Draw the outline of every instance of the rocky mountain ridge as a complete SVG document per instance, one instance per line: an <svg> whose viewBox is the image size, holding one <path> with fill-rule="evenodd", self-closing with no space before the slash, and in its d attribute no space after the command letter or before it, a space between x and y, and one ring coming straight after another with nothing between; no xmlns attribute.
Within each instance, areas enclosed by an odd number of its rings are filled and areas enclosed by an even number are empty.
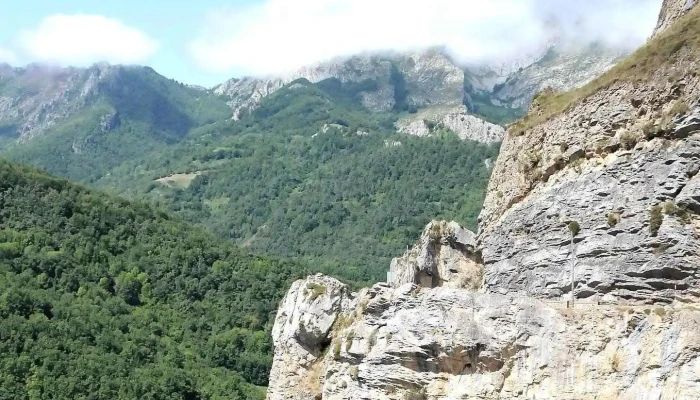
<svg viewBox="0 0 700 400"><path fill-rule="evenodd" d="M700 397L699 331L700 199L700 102L697 56L700 49L700 7L689 8L669 21L670 12L686 5L686 0L666 0L660 18L660 29L646 46L601 77L581 89L565 93L545 92L534 101L528 117L509 128L492 177L477 236L450 222L431 222L415 247L392 263L387 282L354 293L335 279L317 275L295 283L280 306L273 331L275 354L268 393L270 400L323 399L621 399L688 400ZM577 306L570 308L573 293Z"/></svg>
<svg viewBox="0 0 700 400"><path fill-rule="evenodd" d="M624 56L625 52L593 46L572 48L553 42L536 53L523 55L522 59L513 62L494 65L462 66L439 47L411 53L359 55L345 59L339 59L303 68L293 73L284 76L261 78L248 77L231 79L214 88L215 93L228 96L234 119L239 119L243 113L255 108L262 99L297 79L303 78L313 82L334 78L344 82L372 82L374 86L362 93L361 101L364 106L373 111L385 111L394 108L401 109L464 105L472 112L483 115L489 113L478 103L484 103L485 107L502 107L516 114L526 107L535 93L550 86L558 90L565 90L582 85L611 67Z"/></svg>

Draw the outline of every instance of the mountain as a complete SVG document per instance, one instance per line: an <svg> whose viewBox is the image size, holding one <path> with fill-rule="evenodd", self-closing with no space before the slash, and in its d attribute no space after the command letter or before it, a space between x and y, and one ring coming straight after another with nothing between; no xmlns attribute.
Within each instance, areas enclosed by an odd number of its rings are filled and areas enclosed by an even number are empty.
<svg viewBox="0 0 700 400"><path fill-rule="evenodd" d="M42 65L31 65L25 68L12 68L6 65L0 68L0 153L13 159L38 166L71 179L89 182L102 176L125 160L142 157L150 151L157 150L179 141L195 128L225 119L229 111L224 101L211 93L186 86L163 77L148 67L104 65L85 68L59 68Z"/></svg>
<svg viewBox="0 0 700 400"><path fill-rule="evenodd" d="M402 250L434 215L455 219L475 229L490 170L489 160L496 159L502 129L464 114L465 124L475 119L471 137L460 138L445 125L434 123L425 133L430 137L417 137L395 132L396 113L367 111L357 100L363 86L330 79L314 84L301 79L265 98L255 110L241 119L213 125L199 136L176 145L169 151L127 164L97 182L99 186L112 188L125 196L148 200L190 221L202 224L221 236L231 238L254 251L308 259L328 272L344 270L352 274L354 280L371 284L384 276L383 267L397 251Z"/></svg>
<svg viewBox="0 0 700 400"><path fill-rule="evenodd" d="M228 97L236 119L257 106L263 99L296 79L303 78L313 82L319 82L331 78L338 79L342 82L369 83L368 87L361 92L361 102L368 110L377 111L420 109L428 107L465 105L470 111L492 122L507 123L524 114L534 94L547 87L563 90L583 85L611 67L624 56L623 52L598 45L574 46L554 41L540 52L524 56L519 60L505 64L465 66L456 61L442 49L437 48L411 53L400 53L380 55L360 55L344 59L340 59L303 68L291 74L276 77L232 79L214 88L214 92Z"/></svg>
<svg viewBox="0 0 700 400"><path fill-rule="evenodd" d="M302 265L283 260L253 256L195 227L149 207L102 194L28 168L0 161L0 399L60 398L107 398L262 399L271 361L270 327L274 309L292 280L308 272Z"/></svg>
<svg viewBox="0 0 700 400"><path fill-rule="evenodd" d="M412 53L361 55L305 68L292 75L268 79L248 78L231 80L209 91L178 84L145 67L98 65L88 68L57 69L38 65L17 69L3 66L0 90L0 122L4 127L0 155L127 198L149 202L254 251L308 260L326 272L351 271L353 280L369 284L381 278L392 256L407 246L431 218L450 219L475 230L490 171L506 129L501 125L522 114L532 94L543 86L568 87L609 66L616 59L609 50L572 49L553 44L514 63L474 67L461 66L439 48Z"/></svg>
<svg viewBox="0 0 700 400"><path fill-rule="evenodd" d="M280 305L272 332L275 352L267 398L271 400L324 399L644 399L692 399L700 397L700 375L696 365L700 349L700 174L700 62L700 7L693 1L664 0L658 29L645 46L589 84L568 92L543 91L535 99L527 116L510 126L493 171L476 235L454 222L434 221L427 226L416 245L388 265L387 281L353 293L348 286L328 276L314 275L294 283Z"/></svg>

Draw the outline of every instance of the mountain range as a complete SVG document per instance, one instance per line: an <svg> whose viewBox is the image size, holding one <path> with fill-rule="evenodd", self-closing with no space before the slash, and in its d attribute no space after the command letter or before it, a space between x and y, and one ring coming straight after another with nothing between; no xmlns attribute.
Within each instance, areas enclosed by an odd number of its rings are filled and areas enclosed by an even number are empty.
<svg viewBox="0 0 700 400"><path fill-rule="evenodd" d="M599 356L587 343L571 344L581 329L610 333L596 325L573 325L541 303L567 293L566 246L586 241L598 246L579 246L582 262L578 296L614 295L626 301L669 303L679 287L685 300L694 298L695 273L672 263L677 259L696 261L690 223L696 224L692 140L682 141L695 130L693 91L683 92L688 69L659 78L657 92L644 91L652 62L665 65L656 46L633 55L598 44L575 46L554 40L537 52L495 65L463 65L440 47L405 53L362 54L317 64L280 76L235 78L209 89L178 83L147 67L99 64L86 68L0 65L0 158L0 211L0 398L108 398L261 399L267 390L270 399L335 398L441 398L464 377L494 399L536 384L524 379L498 388L528 346L528 334L537 345L556 341L558 358L582 348ZM667 0L668 23L660 22L659 33L687 10ZM441 305L489 321L477 327ZM657 340L639 312L630 317L651 340ZM649 186L635 165L648 175L666 177ZM565 330L567 342L539 334ZM506 326L513 328L497 340L488 334ZM628 177L618 186L599 174ZM293 284L293 280L314 273L330 274L344 281L316 275ZM677 59L694 67L692 51ZM546 374L562 367L547 358ZM351 291L386 280L390 281L352 295ZM622 75L627 86L607 90ZM458 333L450 338L442 329L452 325ZM663 326L684 331L675 319ZM634 354L626 352L613 371ZM641 253L625 257L631 247Z"/></svg>

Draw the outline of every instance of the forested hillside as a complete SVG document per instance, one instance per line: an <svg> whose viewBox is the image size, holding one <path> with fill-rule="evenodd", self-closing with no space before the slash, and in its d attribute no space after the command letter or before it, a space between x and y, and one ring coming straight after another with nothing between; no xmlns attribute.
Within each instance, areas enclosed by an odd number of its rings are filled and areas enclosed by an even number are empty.
<svg viewBox="0 0 700 400"><path fill-rule="evenodd" d="M393 124L397 117L396 112L372 113L362 107L356 97L366 84L342 84L334 79L315 84L300 79L266 99L248 116L237 122L228 121L198 129L194 138L163 152L118 169L97 183L127 196L147 199L192 221L202 224L221 236L236 239L242 245L257 251L288 256L298 256L312 261L314 266L334 274L342 273L358 281L370 282L382 279L391 259L413 242L427 222L434 218L454 219L474 229L490 172L485 161L497 157L498 146L460 140L451 132L436 126L434 138L419 138L396 134ZM170 181L154 181L175 174Z"/></svg>
<svg viewBox="0 0 700 400"><path fill-rule="evenodd" d="M271 360L270 328L278 302L292 280L311 272L296 263L253 256L192 226L148 207L113 198L27 168L0 161L0 344L0 399L262 399Z"/></svg>
<svg viewBox="0 0 700 400"><path fill-rule="evenodd" d="M49 67L34 66L23 69L0 70L0 97L11 100L0 103L0 154L11 159L37 166L51 173L76 181L91 183L125 161L142 158L153 152L158 152L186 138L189 132L198 127L228 118L231 112L224 99L207 91L189 87L160 75L149 67L96 65L87 69L71 68L55 70Z"/></svg>

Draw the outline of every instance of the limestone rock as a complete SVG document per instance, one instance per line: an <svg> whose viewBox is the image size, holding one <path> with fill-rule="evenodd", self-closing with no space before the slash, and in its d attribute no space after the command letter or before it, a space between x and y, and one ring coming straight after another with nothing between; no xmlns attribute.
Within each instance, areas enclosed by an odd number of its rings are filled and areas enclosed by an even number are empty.
<svg viewBox="0 0 700 400"><path fill-rule="evenodd" d="M454 132L463 140L471 140L483 143L493 143L501 141L506 133L504 127L487 122L482 119L468 113L466 107L462 106L457 107L442 107L430 108L413 115L400 120L396 123L398 132L414 136L423 137L431 136L436 130L443 129L448 129Z"/></svg>
<svg viewBox="0 0 700 400"><path fill-rule="evenodd" d="M577 298L609 293L631 300L646 302L672 302L676 297L700 296L700 244L695 200L698 195L697 172L700 167L700 102L700 80L695 73L700 64L685 48L678 51L690 60L672 60L660 66L643 81L618 80L574 102L566 111L523 131L511 130L506 136L493 172L480 220L479 238L485 269L485 290L500 293L520 292L534 297L557 298L570 292L572 257ZM581 229L572 246L568 223L576 221ZM534 106L533 115L541 112Z"/></svg>
<svg viewBox="0 0 700 400"><path fill-rule="evenodd" d="M328 345L330 340L330 331L343 307L344 302L348 301L348 289L345 285L332 278L317 275L294 283L280 305L272 332L273 342L276 349L274 361L270 376L268 399L311 398L319 391L316 382L311 382L302 378ZM297 390L301 397L285 397L290 388Z"/></svg>
<svg viewBox="0 0 700 400"><path fill-rule="evenodd" d="M314 83L333 78L345 83L371 81L375 82L375 89L359 93L361 102L370 111L386 111L392 109L398 101L417 108L466 105L470 110L474 109L472 97L483 98L493 106L525 109L535 93L548 86L563 90L583 85L615 64L625 53L593 47L577 48L554 41L535 53L522 55L513 60L494 63L490 65L461 65L446 54L443 49L427 49L415 52L361 55L343 59L337 59L303 68L285 75L253 78L231 79L213 89L216 94L229 96L234 119L239 119L242 114L256 108L261 100L297 79L304 78ZM462 125L462 116L460 112L458 121L453 121L456 126ZM455 129L459 134L465 130Z"/></svg>
<svg viewBox="0 0 700 400"><path fill-rule="evenodd" d="M589 400L605 398L626 400L645 399L692 399L700 397L700 365L696 357L700 347L700 311L683 308L597 306L572 310L561 309L561 304L547 305L531 298L493 294L476 294L457 289L443 288L426 289L409 284L394 288L379 284L358 294L356 303L346 302L338 317L342 323L333 327L333 338L326 352L306 362L309 368L298 367L294 370L293 381L307 383L279 386L273 378L267 398L289 400L322 398L326 400L355 399L489 399ZM280 345L276 342L274 371L297 347L293 340ZM318 391L307 391L306 384Z"/></svg>
<svg viewBox="0 0 700 400"><path fill-rule="evenodd" d="M406 283L412 283L430 288L442 286L475 290L481 287L483 276L480 254L476 250L475 234L459 226L456 222L432 221L425 229L420 239L413 248L407 251L402 257L394 259L391 263L388 282L394 286L400 286Z"/></svg>
<svg viewBox="0 0 700 400"><path fill-rule="evenodd" d="M669 27L678 19L689 11L693 7L697 4L697 0L664 0L659 17L658 22L653 34L653 37L658 35Z"/></svg>

